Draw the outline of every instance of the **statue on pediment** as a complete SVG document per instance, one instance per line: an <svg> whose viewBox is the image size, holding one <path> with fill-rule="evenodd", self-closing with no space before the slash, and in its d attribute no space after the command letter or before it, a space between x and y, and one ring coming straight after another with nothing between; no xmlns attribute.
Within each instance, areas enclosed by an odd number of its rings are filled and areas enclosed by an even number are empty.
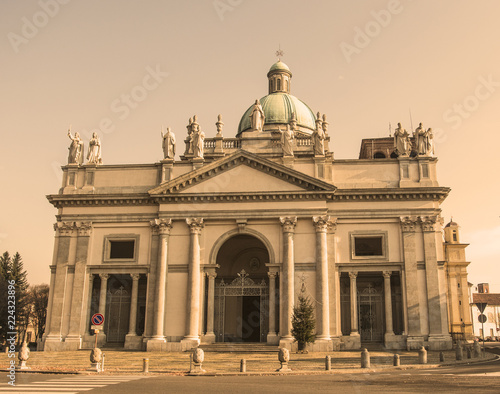
<svg viewBox="0 0 500 394"><path fill-rule="evenodd" d="M394 142L395 148L399 156L408 156L411 150L411 143L409 135L406 129L402 128L401 123L398 123L398 127L396 129L394 133Z"/></svg>
<svg viewBox="0 0 500 394"><path fill-rule="evenodd" d="M191 126L192 128L191 141L192 139L193 153L195 158L203 158L204 156L204 144L205 134L202 130L201 132L199 125L196 121L196 117L195 117Z"/></svg>
<svg viewBox="0 0 500 394"><path fill-rule="evenodd" d="M287 124L287 128L284 131L279 128L279 132L281 133L281 143L283 151L283 155L286 156L294 156L293 149L294 131L291 129L289 124Z"/></svg>
<svg viewBox="0 0 500 394"><path fill-rule="evenodd" d="M78 132L75 133L74 138L71 134L71 125L67 134L72 141L68 149L69 151L68 160L68 164L76 164L80 165L83 164L84 148L84 143L80 136Z"/></svg>
<svg viewBox="0 0 500 394"><path fill-rule="evenodd" d="M251 126L252 130L262 131L264 125L265 119L265 115L262 106L259 101L260 100L256 99L255 103L249 116L250 116L251 120Z"/></svg>
<svg viewBox="0 0 500 394"><path fill-rule="evenodd" d="M168 126L167 131L164 135L163 128L162 126L161 136L162 138L162 147L164 155L164 159L174 159L175 153L175 146L176 142L174 133L172 132Z"/></svg>
<svg viewBox="0 0 500 394"><path fill-rule="evenodd" d="M87 156L87 160L88 164L102 164L101 149L101 145L100 140L96 132L92 133L92 137L89 142L88 152Z"/></svg>
<svg viewBox="0 0 500 394"><path fill-rule="evenodd" d="M426 130L422 127L422 123L420 123L418 128L416 129L414 134L415 138L415 142L417 154L421 156L425 156L429 155L433 153L433 134L430 128Z"/></svg>

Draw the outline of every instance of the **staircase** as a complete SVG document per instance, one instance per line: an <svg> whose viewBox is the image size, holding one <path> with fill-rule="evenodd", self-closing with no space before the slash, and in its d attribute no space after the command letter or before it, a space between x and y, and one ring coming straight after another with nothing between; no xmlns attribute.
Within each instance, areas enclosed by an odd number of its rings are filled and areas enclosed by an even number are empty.
<svg viewBox="0 0 500 394"><path fill-rule="evenodd" d="M226 343L202 344L199 347L206 352L234 353L277 353L279 348L278 346L267 345L266 343L246 343L228 342Z"/></svg>

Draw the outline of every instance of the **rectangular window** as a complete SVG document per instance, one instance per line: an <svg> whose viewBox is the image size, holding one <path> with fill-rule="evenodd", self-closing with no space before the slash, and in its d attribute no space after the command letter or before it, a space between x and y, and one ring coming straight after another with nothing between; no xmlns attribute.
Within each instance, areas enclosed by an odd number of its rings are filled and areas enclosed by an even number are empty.
<svg viewBox="0 0 500 394"><path fill-rule="evenodd" d="M372 256L383 256L383 236L376 236L370 237L366 236L360 237L354 236L354 252L355 256L359 257Z"/></svg>
<svg viewBox="0 0 500 394"><path fill-rule="evenodd" d="M135 242L134 240L111 240L110 243L110 259L134 259Z"/></svg>
<svg viewBox="0 0 500 394"><path fill-rule="evenodd" d="M453 233L453 241L455 242L459 241L457 239L457 235L455 231Z"/></svg>
<svg viewBox="0 0 500 394"><path fill-rule="evenodd" d="M139 248L139 235L135 234L110 234L104 237L103 254L103 262L105 263L132 262L137 261Z"/></svg>

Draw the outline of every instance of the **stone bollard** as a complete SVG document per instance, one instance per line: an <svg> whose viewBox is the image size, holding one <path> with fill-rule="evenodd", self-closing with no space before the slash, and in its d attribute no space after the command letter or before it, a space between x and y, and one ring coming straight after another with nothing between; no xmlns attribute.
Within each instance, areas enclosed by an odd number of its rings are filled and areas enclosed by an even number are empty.
<svg viewBox="0 0 500 394"><path fill-rule="evenodd" d="M199 375L205 373L206 371L202 369L202 364L204 360L204 351L200 348L196 348L193 350L192 357L193 365L189 371L189 375Z"/></svg>
<svg viewBox="0 0 500 394"><path fill-rule="evenodd" d="M325 358L325 370L327 371L331 371L331 356L327 355Z"/></svg>
<svg viewBox="0 0 500 394"><path fill-rule="evenodd" d="M370 368L370 355L367 349L365 348L364 348L361 353L361 368Z"/></svg>
<svg viewBox="0 0 500 394"><path fill-rule="evenodd" d="M288 367L288 363L290 359L290 357L289 350L285 348L280 348L278 352L278 357L281 364L281 368L277 369L276 372L288 372L292 370Z"/></svg>
<svg viewBox="0 0 500 394"><path fill-rule="evenodd" d="M100 348L95 348L91 350L90 356L91 366L88 370L89 371L96 372L100 372L101 370L102 352Z"/></svg>
<svg viewBox="0 0 500 394"><path fill-rule="evenodd" d="M393 366L400 366L400 355L396 354L395 353L393 360Z"/></svg>
<svg viewBox="0 0 500 394"><path fill-rule="evenodd" d="M240 372L246 372L246 361L245 359L241 359L240 364Z"/></svg>
<svg viewBox="0 0 500 394"><path fill-rule="evenodd" d="M478 341L474 341L473 346L473 357L480 357L481 353L481 347Z"/></svg>
<svg viewBox="0 0 500 394"><path fill-rule="evenodd" d="M422 346L419 350L418 356L419 362L419 364L426 364L427 362L427 352L424 346Z"/></svg>
<svg viewBox="0 0 500 394"><path fill-rule="evenodd" d="M472 349L468 346L466 349L467 359L471 359L472 357Z"/></svg>
<svg viewBox="0 0 500 394"><path fill-rule="evenodd" d="M463 359L463 352L462 348L460 344L457 344L456 351L456 360L459 361Z"/></svg>
<svg viewBox="0 0 500 394"><path fill-rule="evenodd" d="M440 362L444 362L445 360L444 353L442 352L439 353L439 358Z"/></svg>
<svg viewBox="0 0 500 394"><path fill-rule="evenodd" d="M18 354L19 363L17 369L22 370L26 370L31 368L26 365L27 360L29 359L30 353L29 347L27 346L26 342L23 342L22 346Z"/></svg>
<svg viewBox="0 0 500 394"><path fill-rule="evenodd" d="M145 373L148 373L149 371L149 360L148 358L144 358L143 361L143 371L141 372Z"/></svg>

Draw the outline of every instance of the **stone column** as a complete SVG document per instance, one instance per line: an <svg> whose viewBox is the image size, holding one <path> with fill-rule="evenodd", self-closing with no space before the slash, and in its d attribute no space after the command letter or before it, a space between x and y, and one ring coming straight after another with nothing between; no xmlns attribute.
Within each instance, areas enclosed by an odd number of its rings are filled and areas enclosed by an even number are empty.
<svg viewBox="0 0 500 394"><path fill-rule="evenodd" d="M351 315L351 336L359 336L358 329L358 318L357 295L357 289L356 280L358 273L356 272L349 272L350 282L350 291L351 311L350 309Z"/></svg>
<svg viewBox="0 0 500 394"><path fill-rule="evenodd" d="M387 343L388 336L393 336L394 334L393 326L392 307L391 284L391 271L383 271L384 282L384 286L385 308L385 314L386 332L385 330L386 341Z"/></svg>
<svg viewBox="0 0 500 394"><path fill-rule="evenodd" d="M84 316L85 320L84 323L85 330L84 328L85 335L90 335L90 323L91 315L92 297L93 287L94 275L92 274L88 274L88 290L86 308L86 312Z"/></svg>
<svg viewBox="0 0 500 394"><path fill-rule="evenodd" d="M451 330L452 333L461 332L461 326L459 306L457 276L456 272L453 271L448 273L449 281L448 279L450 297L449 314Z"/></svg>
<svg viewBox="0 0 500 394"><path fill-rule="evenodd" d="M437 220L436 216L420 217L422 227L424 243L425 267L429 316L429 346L431 350L451 349L452 344L451 337L449 334L447 325L443 324L442 316L447 313L445 291L441 287L439 277L442 273L439 272L437 257L437 250L435 226Z"/></svg>
<svg viewBox="0 0 500 394"><path fill-rule="evenodd" d="M107 281L109 277L109 274L99 274L99 276L101 280L100 289L99 306L98 311L105 316L105 320L106 318L105 313L106 305L107 285Z"/></svg>
<svg viewBox="0 0 500 394"><path fill-rule="evenodd" d="M400 219L403 241L403 252L405 279L404 284L406 288L406 293L405 297L407 305L406 304L408 327L407 348L415 350L420 348L423 344L424 339L422 334L420 320L420 313L419 292L417 266L416 251L416 218L407 216Z"/></svg>
<svg viewBox="0 0 500 394"><path fill-rule="evenodd" d="M208 282L208 289L207 312L207 331L205 336L205 340L210 343L215 343L214 324L214 308L215 286L215 279L217 275L215 272L207 272Z"/></svg>
<svg viewBox="0 0 500 394"><path fill-rule="evenodd" d="M294 298L294 234L297 218L295 217L281 217L280 220L283 232L283 256L282 269L281 282L283 298L280 302L281 306L281 327L280 331L281 339L286 342L292 342L293 338L291 334L291 319L293 314Z"/></svg>
<svg viewBox="0 0 500 394"><path fill-rule="evenodd" d="M168 272L168 255L169 237L172 226L172 219L157 219L151 222L154 231L159 234L159 243L156 270L156 282L154 299L153 336L147 343L147 351L155 351L164 350L166 341L164 332L166 292Z"/></svg>
<svg viewBox="0 0 500 394"><path fill-rule="evenodd" d="M317 217L313 217L313 221L316 231L316 314L318 323L317 326L316 341L330 341L330 323L329 310L330 306L329 299L328 263L327 242L327 236L328 224L330 220L330 216L319 216Z"/></svg>
<svg viewBox="0 0 500 394"><path fill-rule="evenodd" d="M278 344L278 338L276 334L276 280L277 272L268 272L269 282L269 331L267 337L267 343L273 345Z"/></svg>
<svg viewBox="0 0 500 394"><path fill-rule="evenodd" d="M129 330L128 335L132 335L136 336L136 327L137 313L138 291L138 285L140 274L130 274L132 281L131 305L130 307Z"/></svg>
<svg viewBox="0 0 500 394"><path fill-rule="evenodd" d="M44 338L49 332L49 330L51 322L51 316L52 302L54 294L54 290L56 274L56 268L55 264L50 266L51 273L49 291L49 295L47 311L46 318L46 331L44 334Z"/></svg>
<svg viewBox="0 0 500 394"><path fill-rule="evenodd" d="M183 343L182 349L186 350L193 347L197 347L200 342L199 331L201 275L200 268L200 237L203 226L203 218L189 218L185 220L189 227L191 235L190 238L190 247L188 273L187 315L186 328L186 335L181 343Z"/></svg>

